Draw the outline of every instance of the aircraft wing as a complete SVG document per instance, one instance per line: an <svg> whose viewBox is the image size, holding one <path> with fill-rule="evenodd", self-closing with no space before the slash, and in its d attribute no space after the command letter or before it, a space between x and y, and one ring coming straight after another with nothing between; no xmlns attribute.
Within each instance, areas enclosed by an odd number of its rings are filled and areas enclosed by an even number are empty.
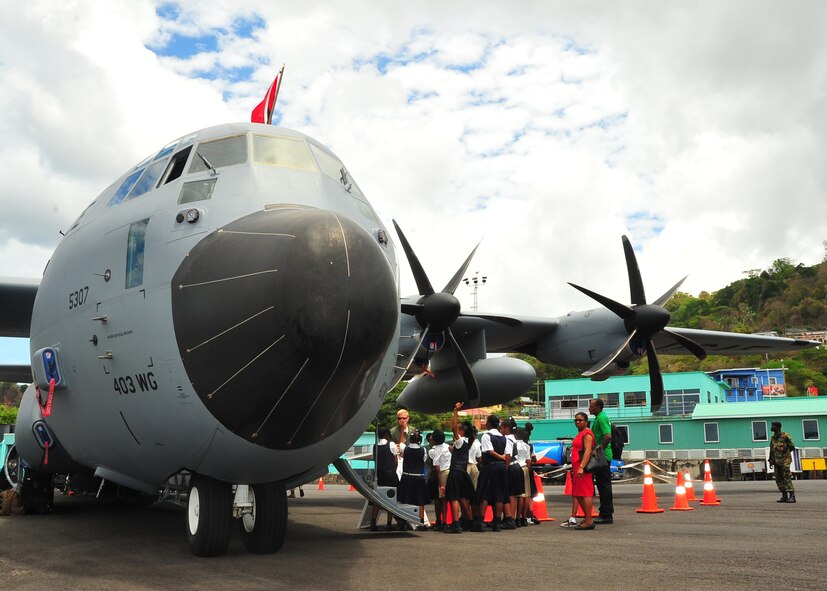
<svg viewBox="0 0 827 591"><path fill-rule="evenodd" d="M667 327L670 331L693 340L702 347L708 354L729 355L738 355L772 353L810 348L821 344L814 341L759 335L734 333L694 329ZM677 354L684 355L688 352L675 341L667 336L661 333L652 339L659 354Z"/></svg>
<svg viewBox="0 0 827 591"><path fill-rule="evenodd" d="M10 279L2 278L0 282L0 337L29 337L33 306L39 283L37 279Z"/></svg>

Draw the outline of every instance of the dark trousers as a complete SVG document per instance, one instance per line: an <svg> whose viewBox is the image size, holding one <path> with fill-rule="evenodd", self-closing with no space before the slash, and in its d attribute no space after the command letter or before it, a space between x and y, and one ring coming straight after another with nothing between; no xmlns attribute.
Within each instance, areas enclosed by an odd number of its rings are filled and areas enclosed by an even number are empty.
<svg viewBox="0 0 827 591"><path fill-rule="evenodd" d="M614 510L613 505L611 470L608 465L605 469L601 469L593 472L594 482L600 498L599 517L606 519L612 519Z"/></svg>

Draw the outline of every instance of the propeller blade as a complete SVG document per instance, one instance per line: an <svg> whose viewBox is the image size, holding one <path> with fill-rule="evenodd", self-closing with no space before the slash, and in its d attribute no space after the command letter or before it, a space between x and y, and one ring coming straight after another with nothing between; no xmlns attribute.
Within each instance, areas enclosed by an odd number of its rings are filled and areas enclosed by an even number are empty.
<svg viewBox="0 0 827 591"><path fill-rule="evenodd" d="M446 293L454 294L474 255L480 244L479 242L469 255L461 267L448 283L442 291Z"/></svg>
<svg viewBox="0 0 827 591"><path fill-rule="evenodd" d="M653 305L664 306L672 297L682 284L688 277L688 275L683 278L653 303Z"/></svg>
<svg viewBox="0 0 827 591"><path fill-rule="evenodd" d="M675 341L686 349L700 360L706 359L707 354L703 347L691 339L680 334L672 331L667 328L662 329L662 331L670 336Z"/></svg>
<svg viewBox="0 0 827 591"><path fill-rule="evenodd" d="M635 311L631 308L585 288L569 282L569 285L595 300L624 320L631 318L635 315Z"/></svg>
<svg viewBox="0 0 827 591"><path fill-rule="evenodd" d="M651 400L651 411L654 412L658 410L663 402L664 392L663 378L661 372L659 363L654 345L650 339L647 343L647 357L649 364L650 390Z"/></svg>
<svg viewBox="0 0 827 591"><path fill-rule="evenodd" d="M584 377L590 377L600 373L614 361L629 343L635 335L637 331L633 330L622 344L614 351L602 359L596 364L581 374Z"/></svg>
<svg viewBox="0 0 827 591"><path fill-rule="evenodd" d="M480 394L478 385L470 365L455 338L450 328L446 328L445 333L455 353L458 367L465 383L466 394L468 399L465 405L469 408L475 408L479 406Z"/></svg>
<svg viewBox="0 0 827 591"><path fill-rule="evenodd" d="M416 282L420 295L430 295L435 292L420 262L396 221L392 220L401 242Z"/></svg>
<svg viewBox="0 0 827 591"><path fill-rule="evenodd" d="M631 302L634 305L646 304L646 300L644 288L639 268L633 248L628 238L624 235L622 240L626 261L628 275L630 288Z"/></svg>

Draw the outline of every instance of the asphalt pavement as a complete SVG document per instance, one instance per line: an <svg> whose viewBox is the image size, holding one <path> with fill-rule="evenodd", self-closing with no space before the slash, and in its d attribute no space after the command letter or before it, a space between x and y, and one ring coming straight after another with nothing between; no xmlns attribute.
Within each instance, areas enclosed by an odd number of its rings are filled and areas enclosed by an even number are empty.
<svg viewBox="0 0 827 591"><path fill-rule="evenodd" d="M57 496L54 514L43 516L0 517L0 589L42 590L247 589L334 590L468 588L551 589L656 589L682 591L698 589L744 589L827 590L827 480L796 481L798 504L776 504L778 495L773 481L714 483L721 506L669 512L674 500L675 486L657 484L658 506L667 510L659 514L640 514L642 485L615 484L615 523L589 531L566 530L557 526L568 516L570 502L559 486L546 488L549 515L557 520L512 531L451 535L435 532L368 532L355 529L365 501L346 486L307 487L304 498L290 499L287 540L276 555L248 555L236 533L225 556L199 559L190 554L184 535L184 508L161 504L143 508L85 498Z"/></svg>

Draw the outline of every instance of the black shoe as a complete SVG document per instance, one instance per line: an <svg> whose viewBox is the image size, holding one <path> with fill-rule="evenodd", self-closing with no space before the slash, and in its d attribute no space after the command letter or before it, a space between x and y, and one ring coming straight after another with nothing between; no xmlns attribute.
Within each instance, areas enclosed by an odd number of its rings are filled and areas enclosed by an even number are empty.
<svg viewBox="0 0 827 591"><path fill-rule="evenodd" d="M796 503L795 493L794 492L790 492L788 495L788 500L785 502L790 503Z"/></svg>
<svg viewBox="0 0 827 591"><path fill-rule="evenodd" d="M462 533L462 528L456 523L455 523L445 526L444 532L450 534L455 534Z"/></svg>
<svg viewBox="0 0 827 591"><path fill-rule="evenodd" d="M613 518L609 518L597 517L593 519L593 523L598 524L612 524L613 522Z"/></svg>
<svg viewBox="0 0 827 591"><path fill-rule="evenodd" d="M492 524L492 528L494 532L500 532L502 528L501 525L500 521L497 519L495 519Z"/></svg>
<svg viewBox="0 0 827 591"><path fill-rule="evenodd" d="M482 521L474 521L471 526L470 531L475 532L484 532L485 529Z"/></svg>
<svg viewBox="0 0 827 591"><path fill-rule="evenodd" d="M780 503L785 503L789 502L788 499L788 494L786 491L782 491L782 497L778 500L775 502Z"/></svg>
<svg viewBox="0 0 827 591"><path fill-rule="evenodd" d="M540 520L533 516L530 518L531 522L535 525L539 525L541 523Z"/></svg>
<svg viewBox="0 0 827 591"><path fill-rule="evenodd" d="M502 522L501 527L504 530L512 530L517 528L517 526L514 519L512 518L507 518Z"/></svg>

